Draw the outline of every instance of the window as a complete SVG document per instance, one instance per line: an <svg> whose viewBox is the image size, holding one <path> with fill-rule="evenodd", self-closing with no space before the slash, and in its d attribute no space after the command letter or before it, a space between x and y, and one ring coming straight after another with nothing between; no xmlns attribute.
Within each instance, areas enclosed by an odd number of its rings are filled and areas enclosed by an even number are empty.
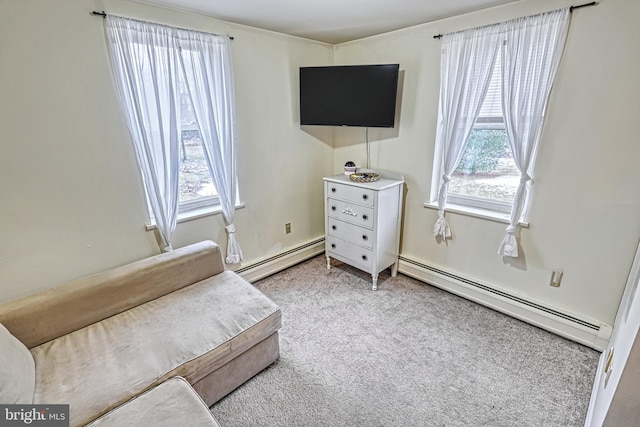
<svg viewBox="0 0 640 427"><path fill-rule="evenodd" d="M176 104L176 113L180 121L179 131L180 147L180 153L178 175L178 210L179 214L184 214L190 211L220 204L218 193L210 174L205 156L203 141L197 126L195 108L183 74L177 74L178 83L178 100ZM147 203L151 220L155 222L152 206L147 196ZM143 74L147 81L152 82L151 74ZM145 71L150 70L151 66L145 64ZM187 50L182 50L182 55L188 55ZM192 96L199 96L195 92ZM139 48L145 48L141 44Z"/></svg>
<svg viewBox="0 0 640 427"><path fill-rule="evenodd" d="M197 126L195 113L192 101L187 89L186 83L181 76L180 81L180 120L181 124L180 141L179 198L179 212L183 213L192 210L219 204L218 194L209 172L204 152L203 141Z"/></svg>
<svg viewBox="0 0 640 427"><path fill-rule="evenodd" d="M229 37L177 28L114 16L106 14L105 21L108 51L115 78L116 87L131 136L149 207L164 250L172 250L171 241L180 212L215 204L222 214L228 237L226 263L238 263L242 261L242 252L235 236L234 213L238 197L236 171L235 98L233 83ZM189 217L210 213L200 211L189 213Z"/></svg>
<svg viewBox="0 0 640 427"><path fill-rule="evenodd" d="M465 206L461 210L489 218L504 219L504 213L510 213L506 232L497 254L507 257L518 257L517 229L519 221L525 218L537 146L540 137L547 100L561 59L569 24L570 7L496 24L448 34L442 37L440 105L439 104L432 186L432 201L437 199L438 215L433 230L434 236L441 242L451 239L452 235L445 213L448 198ZM486 209L490 212L478 212L477 208Z"/></svg>
<svg viewBox="0 0 640 427"><path fill-rule="evenodd" d="M500 53L498 53L487 95L482 105L479 116L474 125L471 132L460 162L451 176L451 180L449 184L449 202L460 205L486 209L505 213L509 213L519 184L520 174L513 159L502 114L501 89L501 66Z"/></svg>

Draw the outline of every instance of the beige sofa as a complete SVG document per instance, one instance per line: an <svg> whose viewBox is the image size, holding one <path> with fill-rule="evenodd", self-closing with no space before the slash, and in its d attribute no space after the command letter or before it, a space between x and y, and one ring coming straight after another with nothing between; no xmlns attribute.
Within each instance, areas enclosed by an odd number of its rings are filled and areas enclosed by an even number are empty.
<svg viewBox="0 0 640 427"><path fill-rule="evenodd" d="M161 406L169 395L183 396L186 403L192 386L208 407L279 358L278 331L281 325L281 312L276 304L234 272L225 270L220 249L214 242L206 241L126 265L0 306L0 355L0 403L70 404L70 425L84 425L100 418L96 424L114 416L108 412L132 412L133 405L143 405L150 400ZM175 376L184 378L191 387L187 387Z"/></svg>

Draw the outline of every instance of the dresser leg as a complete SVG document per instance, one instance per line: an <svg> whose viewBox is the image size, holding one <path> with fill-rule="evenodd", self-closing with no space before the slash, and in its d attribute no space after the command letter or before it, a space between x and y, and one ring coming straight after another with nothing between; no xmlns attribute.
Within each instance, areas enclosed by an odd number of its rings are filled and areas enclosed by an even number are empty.
<svg viewBox="0 0 640 427"><path fill-rule="evenodd" d="M326 256L327 264L327 270L330 270L331 269L330 258L329 256Z"/></svg>
<svg viewBox="0 0 640 427"><path fill-rule="evenodd" d="M377 291L378 287L377 286L378 275L377 274L375 275L372 274L372 289L373 291Z"/></svg>
<svg viewBox="0 0 640 427"><path fill-rule="evenodd" d="M398 272L399 262L399 260L398 260L392 265L391 270L391 277L396 277Z"/></svg>

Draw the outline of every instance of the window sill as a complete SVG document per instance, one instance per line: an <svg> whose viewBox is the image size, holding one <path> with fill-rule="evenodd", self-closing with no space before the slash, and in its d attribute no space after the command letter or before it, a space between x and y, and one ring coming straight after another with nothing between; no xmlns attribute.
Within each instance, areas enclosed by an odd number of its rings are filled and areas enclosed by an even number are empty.
<svg viewBox="0 0 640 427"><path fill-rule="evenodd" d="M448 202L444 211L488 220L506 224L510 224L510 215L503 213L490 210L449 203ZM426 208L438 210L438 204L434 202L426 202L422 204ZM529 228L529 223L527 222L519 221L518 225L525 228Z"/></svg>
<svg viewBox="0 0 640 427"><path fill-rule="evenodd" d="M178 214L177 223L185 222L209 216L220 214L222 210L220 205L213 205L191 210L184 212ZM146 224L146 230L149 231L153 230L158 227L152 219L150 224ZM245 203L239 203L235 205L236 210L241 209L245 207Z"/></svg>

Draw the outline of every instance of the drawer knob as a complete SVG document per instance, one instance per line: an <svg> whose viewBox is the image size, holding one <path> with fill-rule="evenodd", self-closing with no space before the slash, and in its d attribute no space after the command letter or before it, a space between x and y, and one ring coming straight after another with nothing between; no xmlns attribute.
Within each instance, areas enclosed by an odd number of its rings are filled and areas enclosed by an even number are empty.
<svg viewBox="0 0 640 427"><path fill-rule="evenodd" d="M362 239L366 241L367 239L368 241L368 236L367 235L363 235L362 238Z"/></svg>
<svg viewBox="0 0 640 427"><path fill-rule="evenodd" d="M363 220L367 220L368 219L368 215L364 214L362 216Z"/></svg>
<svg viewBox="0 0 640 427"><path fill-rule="evenodd" d="M337 210L336 209L336 206L332 206L331 209L333 211Z"/></svg>
<svg viewBox="0 0 640 427"><path fill-rule="evenodd" d="M331 247L335 249L336 245L333 243L332 242Z"/></svg>
<svg viewBox="0 0 640 427"><path fill-rule="evenodd" d="M368 195L367 194L363 194L362 198L364 199L362 200L367 200L368 199Z"/></svg>
<svg viewBox="0 0 640 427"><path fill-rule="evenodd" d="M362 255L362 259L366 261L368 259L367 255Z"/></svg>
<svg viewBox="0 0 640 427"><path fill-rule="evenodd" d="M331 229L332 227L332 230L336 230L337 229L336 225L332 225Z"/></svg>
<svg viewBox="0 0 640 427"><path fill-rule="evenodd" d="M336 192L336 188L334 187L332 187L331 190L331 192L335 193Z"/></svg>

